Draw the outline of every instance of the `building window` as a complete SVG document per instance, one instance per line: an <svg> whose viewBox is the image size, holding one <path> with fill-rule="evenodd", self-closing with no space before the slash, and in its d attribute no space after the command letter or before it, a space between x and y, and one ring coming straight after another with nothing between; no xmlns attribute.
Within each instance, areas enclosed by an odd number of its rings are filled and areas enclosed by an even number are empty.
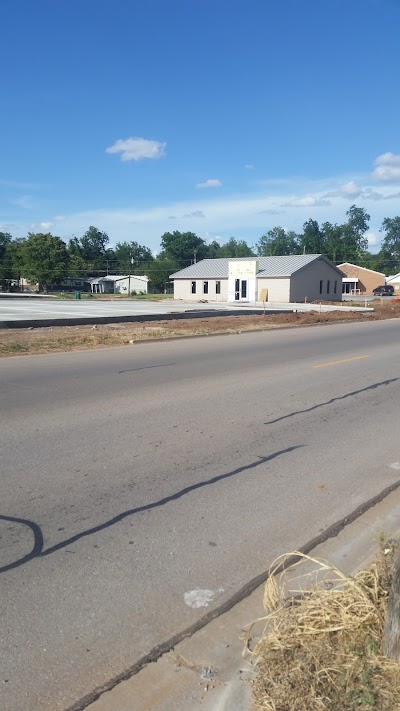
<svg viewBox="0 0 400 711"><path fill-rule="evenodd" d="M337 294L337 280L335 280L334 283L334 294Z"/></svg>
<svg viewBox="0 0 400 711"><path fill-rule="evenodd" d="M191 292L192 294L196 294L196 281L192 281L191 284Z"/></svg>
<svg viewBox="0 0 400 711"><path fill-rule="evenodd" d="M221 293L221 283L220 281L216 281L216 293L217 295Z"/></svg>
<svg viewBox="0 0 400 711"><path fill-rule="evenodd" d="M330 280L327 280L327 294L331 293L330 292Z"/></svg>
<svg viewBox="0 0 400 711"><path fill-rule="evenodd" d="M323 292L323 280L320 280L319 285L319 293L322 294Z"/></svg>
<svg viewBox="0 0 400 711"><path fill-rule="evenodd" d="M208 294L208 281L204 281L203 284L203 292L204 294Z"/></svg>

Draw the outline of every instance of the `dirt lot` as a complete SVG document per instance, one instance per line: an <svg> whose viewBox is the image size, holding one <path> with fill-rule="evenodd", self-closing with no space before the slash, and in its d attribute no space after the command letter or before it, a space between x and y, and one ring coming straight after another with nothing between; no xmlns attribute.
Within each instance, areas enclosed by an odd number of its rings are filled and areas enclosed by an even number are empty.
<svg viewBox="0 0 400 711"><path fill-rule="evenodd" d="M376 311L363 313L358 312L302 313L218 317L210 318L177 320L134 323L119 323L89 326L74 326L20 329L8 329L0 330L0 356L5 356L76 350L123 345L130 345L137 341L184 336L203 335L218 333L239 333L244 331L317 325L349 321L379 320L400 317L400 300L391 302L370 302Z"/></svg>

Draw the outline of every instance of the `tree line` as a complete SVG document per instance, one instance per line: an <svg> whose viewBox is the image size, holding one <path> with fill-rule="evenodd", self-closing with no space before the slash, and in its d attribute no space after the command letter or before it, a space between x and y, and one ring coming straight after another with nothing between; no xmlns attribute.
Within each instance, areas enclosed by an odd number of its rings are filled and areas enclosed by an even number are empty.
<svg viewBox="0 0 400 711"><path fill-rule="evenodd" d="M192 232L166 232L162 235L160 253L155 257L149 248L134 241L119 242L111 248L108 234L92 225L80 238L74 237L67 242L49 233L29 233L27 237L14 239L9 233L0 232L0 285L4 290L24 278L39 285L40 291L59 285L68 277L72 278L121 274L148 275L150 289L155 292L164 291L170 274L205 258L266 256L300 254L325 254L335 265L347 261L388 274L400 271L400 217L384 218L381 229L383 238L380 251L374 255L368 249L367 233L369 228L370 216L365 209L352 205L346 213L346 221L342 224L324 223L320 225L316 220L310 219L304 223L301 233L286 230L278 226L266 231L254 246L249 246L244 239L231 238L223 245L216 241L209 243Z"/></svg>

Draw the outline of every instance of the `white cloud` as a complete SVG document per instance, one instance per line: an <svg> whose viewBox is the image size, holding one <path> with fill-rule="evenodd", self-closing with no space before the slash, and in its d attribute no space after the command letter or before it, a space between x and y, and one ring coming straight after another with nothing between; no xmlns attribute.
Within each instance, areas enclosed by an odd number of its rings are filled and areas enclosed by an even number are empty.
<svg viewBox="0 0 400 711"><path fill-rule="evenodd" d="M304 197L295 198L286 202L281 205L283 207L322 207L331 206L331 201L322 198L309 195Z"/></svg>
<svg viewBox="0 0 400 711"><path fill-rule="evenodd" d="M341 185L340 192L345 195L351 197L355 197L359 196L362 191L362 190L353 179Z"/></svg>
<svg viewBox="0 0 400 711"><path fill-rule="evenodd" d="M385 198L384 194L378 192L369 187L364 188L357 184L355 180L351 180L342 184L335 190L328 192L323 196L326 198L338 197L352 201L358 198L377 201Z"/></svg>
<svg viewBox="0 0 400 711"><path fill-rule="evenodd" d="M54 223L53 229L66 241L71 234L82 235L92 223L108 233L112 244L134 238L154 250L159 250L160 236L170 227L182 231L193 229L199 236L218 235L222 241L230 237L244 238L250 243L257 241L264 231L279 223L288 230L301 231L304 221L310 217L316 217L320 223L327 221L340 224L346 219L345 211L353 201L357 206L371 208L371 218L369 239L372 251L378 251L381 235L379 229L385 217L398 214L399 187L372 180L370 174L355 174L342 176L331 176L318 180L310 180L303 176L274 180L259 181L253 189L240 193L221 191L198 191L191 199L170 201L154 199L153 204L134 207L128 204L125 208L93 209L52 217L50 212L38 214L28 212L29 220L21 218L21 211L3 215L3 220L17 225L11 232L22 235L31 229L30 222L50 221ZM208 187L218 187L221 181L210 178L206 183ZM35 224L35 231L46 231L50 227L44 222L40 227ZM55 217L66 217L59 220Z"/></svg>
<svg viewBox="0 0 400 711"><path fill-rule="evenodd" d="M374 231L368 231L365 236L368 240L368 248L370 249L380 245L381 239L381 237L378 232Z"/></svg>
<svg viewBox="0 0 400 711"><path fill-rule="evenodd" d="M10 201L11 204L21 208L24 209L30 210L34 208L33 200L31 195L23 195L19 197L11 200Z"/></svg>
<svg viewBox="0 0 400 711"><path fill-rule="evenodd" d="M250 163L246 164L244 166L245 169L250 171L255 169L255 165Z"/></svg>
<svg viewBox="0 0 400 711"><path fill-rule="evenodd" d="M182 216L185 218L205 218L205 215L203 211L201 210L194 210L194 211L187 213Z"/></svg>
<svg viewBox="0 0 400 711"><path fill-rule="evenodd" d="M12 180L0 179L0 186L22 190L36 190L40 188L40 185L36 183L23 182Z"/></svg>
<svg viewBox="0 0 400 711"><path fill-rule="evenodd" d="M18 229L18 225L15 223L0 223L0 232L6 232L11 233L16 229Z"/></svg>
<svg viewBox="0 0 400 711"><path fill-rule="evenodd" d="M66 217L65 215L56 215L58 216L54 216L53 219L56 223L57 222L65 221Z"/></svg>
<svg viewBox="0 0 400 711"><path fill-rule="evenodd" d="M350 199L354 199L362 194L363 190L353 179L347 182L340 185L334 190L327 193L323 196L327 198L336 197L340 197Z"/></svg>
<svg viewBox="0 0 400 711"><path fill-rule="evenodd" d="M380 200L384 199L388 199L387 196L383 195L383 194L376 191L371 188L365 188L364 190L360 192L360 196L367 200L379 201ZM390 200L390 196L388 196L389 198Z"/></svg>
<svg viewBox="0 0 400 711"><path fill-rule="evenodd" d="M145 159L159 159L165 156L166 143L158 141L145 139L140 137L129 137L131 138L117 140L114 144L106 149L106 153L113 154L121 154L121 160L125 162L128 161L139 161Z"/></svg>
<svg viewBox="0 0 400 711"><path fill-rule="evenodd" d="M205 181L197 184L195 188L201 189L218 187L222 186L222 182L218 179L209 179Z"/></svg>
<svg viewBox="0 0 400 711"><path fill-rule="evenodd" d="M400 182L400 155L391 152L387 152L378 156L374 162L375 168L371 176L381 182Z"/></svg>
<svg viewBox="0 0 400 711"><path fill-rule="evenodd" d="M36 223L32 223L30 226L30 231L36 232L41 231L48 231L54 224L53 222L47 221L41 221L43 222Z"/></svg>

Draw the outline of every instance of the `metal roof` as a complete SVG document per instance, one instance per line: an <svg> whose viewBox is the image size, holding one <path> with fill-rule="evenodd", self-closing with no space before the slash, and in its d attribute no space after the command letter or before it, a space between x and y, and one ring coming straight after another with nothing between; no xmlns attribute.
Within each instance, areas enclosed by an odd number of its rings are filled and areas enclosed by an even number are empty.
<svg viewBox="0 0 400 711"><path fill-rule="evenodd" d="M319 254L301 255L254 257L258 262L259 269L257 273L257 277L289 277L312 262L318 260L324 261L341 274L343 273L325 257ZM239 258L234 259L226 258L218 258L214 259L204 259L171 275L170 279L191 279L228 278L228 268L229 262L238 261L254 261L253 258Z"/></svg>
<svg viewBox="0 0 400 711"><path fill-rule="evenodd" d="M379 272L368 268L357 265L353 263L346 262L338 265L338 267L341 271L345 272L346 271L342 268L345 267L354 267L360 270L365 271L371 272L371 273L380 275L381 276L385 276L384 273Z"/></svg>
<svg viewBox="0 0 400 711"><path fill-rule="evenodd" d="M126 279L129 279L129 275L105 275L107 276L93 277L86 280L91 283L108 281L109 282L113 282ZM145 281L149 280L147 276L139 276L132 274L130 276L131 279L139 279Z"/></svg>

